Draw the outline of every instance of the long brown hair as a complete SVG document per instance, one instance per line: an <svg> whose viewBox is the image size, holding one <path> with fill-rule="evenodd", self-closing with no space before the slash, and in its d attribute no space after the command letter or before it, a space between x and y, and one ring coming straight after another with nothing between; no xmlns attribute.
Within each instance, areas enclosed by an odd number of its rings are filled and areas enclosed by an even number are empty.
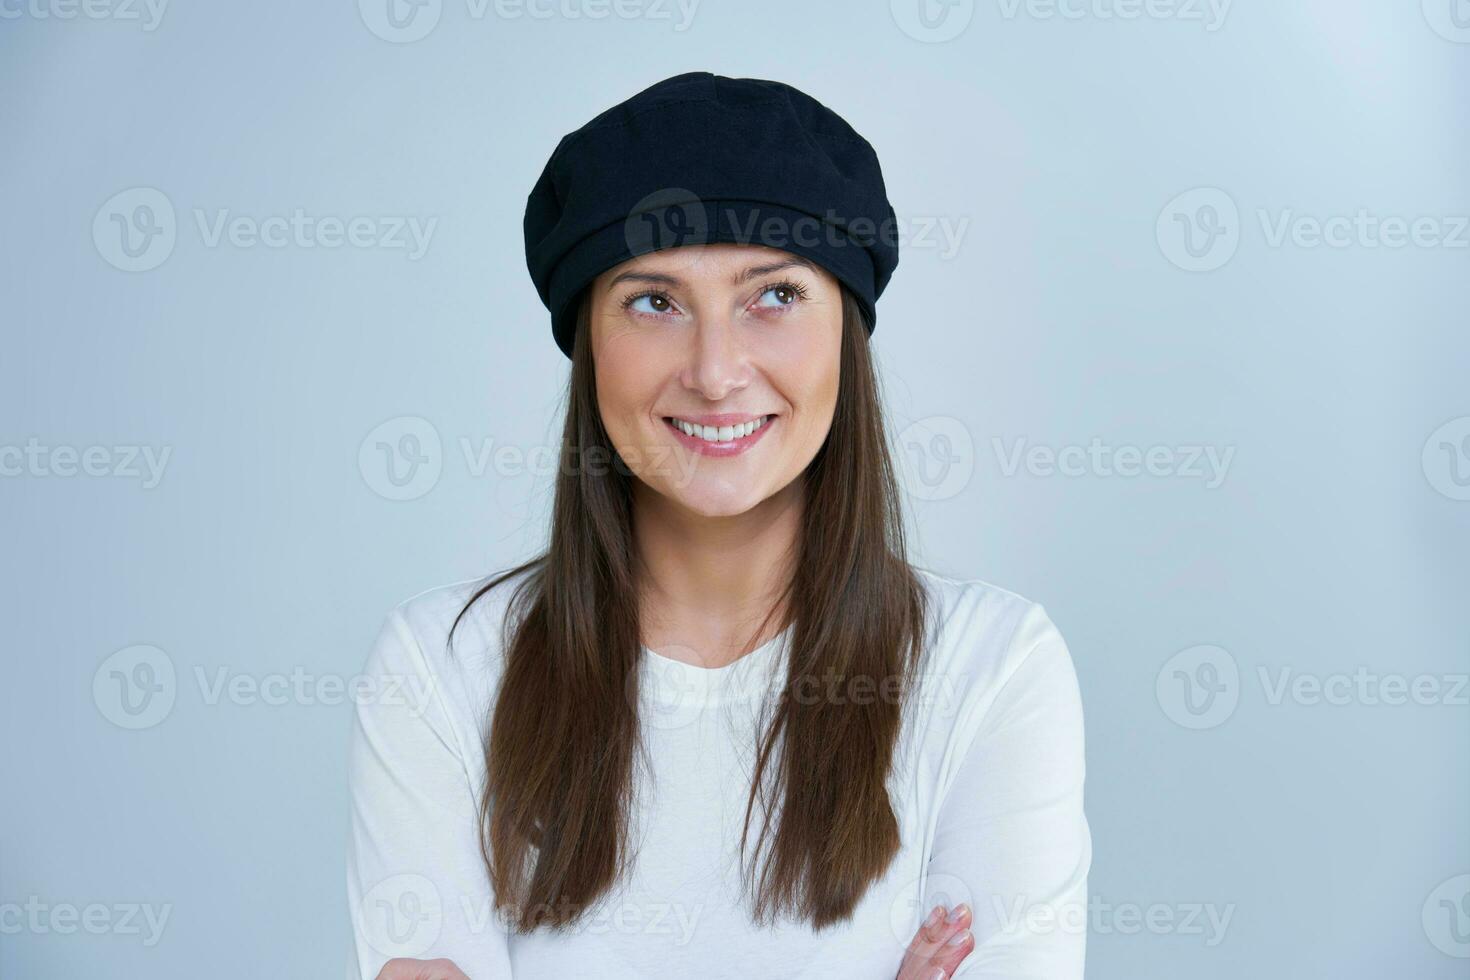
<svg viewBox="0 0 1470 980"><path fill-rule="evenodd" d="M898 823L886 787L909 690L926 645L929 614L924 589L906 556L901 499L884 429L878 386L861 309L844 286L839 390L829 436L803 474L804 516L790 573L775 608L786 610L788 673L762 724L740 846L744 858L757 808L759 829L743 877L756 923L787 917L808 920L816 931L848 918L867 889L884 874L900 846ZM496 584L529 571L514 592L502 628L504 667L484 749L488 777L480 802L481 850L493 885L496 908L520 932L569 926L624 874L630 862L628 814L640 744L637 689L642 651L632 529L632 476L617 460L598 411L584 297L577 328L548 549L543 554L490 580L471 596L453 626ZM864 685L868 697L813 698L813 677Z"/></svg>

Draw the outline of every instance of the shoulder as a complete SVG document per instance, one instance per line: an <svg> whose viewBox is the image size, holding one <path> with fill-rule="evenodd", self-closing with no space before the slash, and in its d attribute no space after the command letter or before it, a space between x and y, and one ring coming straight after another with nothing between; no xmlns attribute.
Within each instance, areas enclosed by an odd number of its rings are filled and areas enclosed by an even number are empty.
<svg viewBox="0 0 1470 980"><path fill-rule="evenodd" d="M525 570L505 578L504 573L447 583L414 593L390 606L384 617L365 672L371 678L394 680L406 686L417 685L426 692L436 692L446 711L458 721L468 724L480 718L500 677L505 623L515 589L529 575Z"/></svg>
<svg viewBox="0 0 1470 980"><path fill-rule="evenodd" d="M956 577L914 566L929 595L932 637L929 662L932 669L994 670L1004 676L1017 666L1020 659L1042 642L1061 643L1061 635L1042 603L982 579Z"/></svg>
<svg viewBox="0 0 1470 980"><path fill-rule="evenodd" d="M522 571L507 578L505 572L443 584L420 591L401 600L388 611L389 620L401 623L427 655L436 656L441 651L472 661L482 661L498 652L501 637L500 631L515 591L529 574Z"/></svg>
<svg viewBox="0 0 1470 980"><path fill-rule="evenodd" d="M1041 602L979 578L959 578L914 566L930 597L930 638L919 673L920 709L928 729L941 731L948 741L966 744L982 726L1004 691L1007 699L1042 699L1070 712L1079 707L1075 674L1069 649L1061 633Z"/></svg>

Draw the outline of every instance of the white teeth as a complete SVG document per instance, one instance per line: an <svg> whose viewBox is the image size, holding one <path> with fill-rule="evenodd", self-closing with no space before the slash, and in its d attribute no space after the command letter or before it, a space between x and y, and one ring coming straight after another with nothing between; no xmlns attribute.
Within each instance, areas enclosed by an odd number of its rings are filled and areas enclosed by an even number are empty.
<svg viewBox="0 0 1470 980"><path fill-rule="evenodd" d="M680 419L673 419L674 424L688 435L711 442L727 442L747 436L765 424L772 416L762 416L761 418L737 425L716 427L695 425Z"/></svg>

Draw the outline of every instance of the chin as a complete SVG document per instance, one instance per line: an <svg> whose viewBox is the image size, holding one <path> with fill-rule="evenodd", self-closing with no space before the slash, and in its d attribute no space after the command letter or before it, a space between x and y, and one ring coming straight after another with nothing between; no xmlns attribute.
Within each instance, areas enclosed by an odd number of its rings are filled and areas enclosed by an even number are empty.
<svg viewBox="0 0 1470 980"><path fill-rule="evenodd" d="M756 507L763 498L749 489L741 489L697 482L689 486L677 489L669 495L688 511L704 517L731 517L746 513Z"/></svg>

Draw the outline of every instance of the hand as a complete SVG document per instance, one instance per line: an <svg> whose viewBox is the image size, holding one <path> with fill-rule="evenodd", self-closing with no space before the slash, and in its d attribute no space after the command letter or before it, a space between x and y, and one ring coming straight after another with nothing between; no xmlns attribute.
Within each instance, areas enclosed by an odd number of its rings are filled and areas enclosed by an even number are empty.
<svg viewBox="0 0 1470 980"><path fill-rule="evenodd" d="M962 905L946 916L945 906L936 906L910 943L896 980L946 980L975 946L973 935L969 932L970 912L967 906ZM399 958L388 961L378 975L377 980L469 980L452 961L446 959L426 960Z"/></svg>
<svg viewBox="0 0 1470 980"><path fill-rule="evenodd" d="M470 980L453 962L447 959L426 960L402 958L394 958L385 963L375 980Z"/></svg>
<svg viewBox="0 0 1470 980"><path fill-rule="evenodd" d="M971 911L967 905L961 904L948 913L944 905L936 906L916 933L901 964L896 980L947 980L975 947L975 940L970 928L972 921Z"/></svg>

